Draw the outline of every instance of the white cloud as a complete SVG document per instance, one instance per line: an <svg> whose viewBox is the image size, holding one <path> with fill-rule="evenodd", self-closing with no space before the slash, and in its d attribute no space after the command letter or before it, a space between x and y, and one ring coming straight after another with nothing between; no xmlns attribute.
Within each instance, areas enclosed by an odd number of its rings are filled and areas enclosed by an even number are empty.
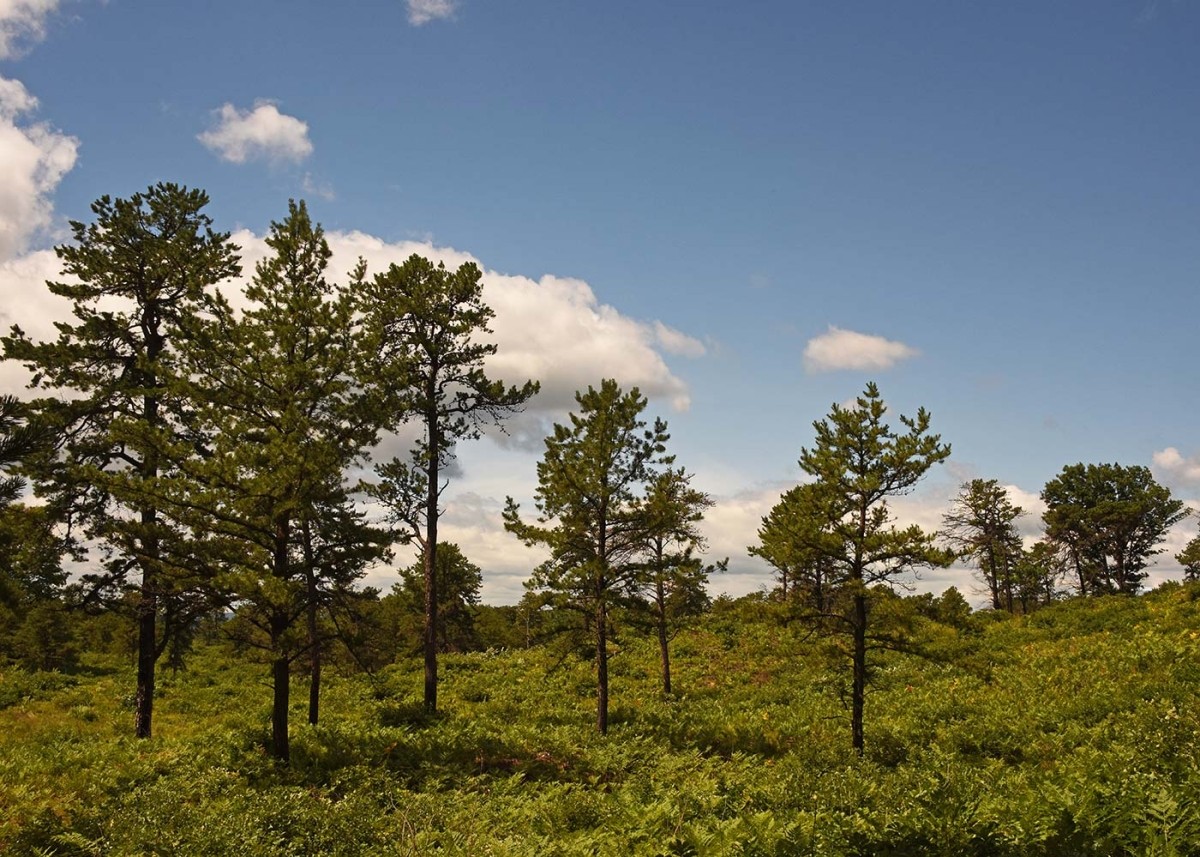
<svg viewBox="0 0 1200 857"><path fill-rule="evenodd" d="M457 0L407 0L408 22L413 26L420 26L435 20L446 20L452 18L457 10Z"/></svg>
<svg viewBox="0 0 1200 857"><path fill-rule="evenodd" d="M779 501L783 493L796 483L773 483L722 496L714 496L714 505L706 513L701 525L701 531L708 543L706 558L711 562L728 557L730 561L728 573L712 577L708 588L712 594L726 594L737 597L774 586L774 571L763 559L748 554L748 547L758 542L757 532L762 520Z"/></svg>
<svg viewBox="0 0 1200 857"><path fill-rule="evenodd" d="M1168 481L1176 483L1193 484L1200 484L1200 456L1184 457L1177 448L1169 447L1162 450L1154 452L1152 456L1152 462L1155 469Z"/></svg>
<svg viewBox="0 0 1200 857"><path fill-rule="evenodd" d="M803 356L805 369L809 374L842 370L887 370L902 360L917 356L919 352L906 344L879 336L842 329L831 325L827 332L812 339L806 345Z"/></svg>
<svg viewBox="0 0 1200 857"><path fill-rule="evenodd" d="M13 324L19 324L32 339L43 342L57 336L53 321L70 318L70 303L52 294L44 285L48 279L58 279L61 269L59 260L53 250L42 250L14 259L0 262L0 331L7 334ZM0 394L21 395L30 377L28 372L14 361L0 360Z"/></svg>
<svg viewBox="0 0 1200 857"><path fill-rule="evenodd" d="M45 123L19 124L19 117L36 109L38 102L19 81L0 78L0 171L5 176L0 185L0 261L11 259L26 250L32 238L49 227L52 221L53 207L50 197L64 175L74 166L79 143L77 139L57 132Z"/></svg>
<svg viewBox="0 0 1200 857"><path fill-rule="evenodd" d="M252 110L240 110L228 102L214 112L218 120L216 126L198 135L197 140L224 160L240 164L252 159L300 162L312 154L313 146L308 137L308 124L296 118L282 113L273 103L259 100Z"/></svg>
<svg viewBox="0 0 1200 857"><path fill-rule="evenodd" d="M589 285L582 280L546 275L536 279L488 270L468 253L422 241L387 242L361 232L333 232L327 234L333 255L334 276L343 279L358 258L366 259L371 277L415 253L452 267L474 261L483 270L484 300L496 312L491 326L499 352L488 361L488 374L513 385L537 378L542 390L527 409L526 420L516 420L509 426L515 440L541 442L543 417L560 418L575 406L574 393L606 378L614 378L626 389L635 386L652 399L666 400L676 411L686 410L691 402L686 384L671 372L658 349L669 350L660 331L667 331L672 347L679 348L695 340L660 323L644 323L624 315L615 308L600 302ZM244 269L248 271L265 250L262 239L242 231L233 238L244 250Z"/></svg>
<svg viewBox="0 0 1200 857"><path fill-rule="evenodd" d="M46 19L58 8L59 0L0 0L0 59L10 59L19 54L22 43L31 43L40 41L44 38Z"/></svg>
<svg viewBox="0 0 1200 857"><path fill-rule="evenodd" d="M697 339L668 326L659 321L655 321L653 327L657 342L667 352L676 355L685 357L696 358L704 356L706 352L704 344Z"/></svg>

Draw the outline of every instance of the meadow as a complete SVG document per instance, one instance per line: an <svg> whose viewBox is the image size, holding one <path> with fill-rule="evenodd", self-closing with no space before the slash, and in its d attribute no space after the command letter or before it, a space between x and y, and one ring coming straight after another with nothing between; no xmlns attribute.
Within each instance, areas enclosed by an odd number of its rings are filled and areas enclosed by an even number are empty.
<svg viewBox="0 0 1200 857"><path fill-rule="evenodd" d="M328 671L320 726L305 725L303 676L294 677L291 765L271 759L269 670L218 641L198 645L182 671L161 671L154 739L132 738L133 666L120 656L88 654L67 674L5 668L0 677L0 852L25 855L420 855L647 854L862 855L1183 855L1200 853L1200 600L1197 586L1168 585L1142 597L1112 596L1066 601L1021 618L977 613L950 625L923 618L913 627L920 653L879 653L866 706L866 752L861 758L851 751L838 651L762 599L722 600L674 639L675 695L662 697L654 641L631 632L619 635L611 664L613 701L608 735L594 731L595 680L588 659L554 644L443 656L440 714L427 718L421 704L421 663L405 658L370 675L348 668Z"/></svg>

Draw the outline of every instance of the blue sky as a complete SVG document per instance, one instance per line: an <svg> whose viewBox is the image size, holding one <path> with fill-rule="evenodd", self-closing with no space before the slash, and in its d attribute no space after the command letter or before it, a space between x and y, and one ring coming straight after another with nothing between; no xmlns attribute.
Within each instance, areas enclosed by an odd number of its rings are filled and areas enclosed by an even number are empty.
<svg viewBox="0 0 1200 857"><path fill-rule="evenodd" d="M162 179L207 188L218 225L237 232L248 253L291 197L303 197L330 232L343 267L365 248L375 267L410 251L481 262L498 312L497 339L512 355L497 368L546 376L547 393L526 421L530 438L570 403L570 391L607 375L642 386L671 427L679 460L717 500L708 532L715 556L732 555L731 572L717 587L738 594L766 584L768 574L745 554L760 517L799 474L795 462L815 420L874 379L899 413L926 406L955 455L900 511L933 527L958 482L973 476L1001 479L1028 505L1063 465L1080 461L1147 465L1184 500L1200 498L1199 374L1194 343L1200 300L1200 4L1178 0L1070 3L662 3L487 0L154 3L125 0L0 0L0 163L14 179L0 190L0 314L34 330L54 314L41 285L67 218L88 219L88 202L103 194L126 196ZM447 490L449 528L488 575L490 599L513 600L532 560L496 526L503 495L531 498L538 445L484 442L462 449L462 477ZM922 586L971 588L970 571L958 569L929 576ZM1190 521L1173 538L1158 577L1175 572L1171 554L1196 530Z"/></svg>

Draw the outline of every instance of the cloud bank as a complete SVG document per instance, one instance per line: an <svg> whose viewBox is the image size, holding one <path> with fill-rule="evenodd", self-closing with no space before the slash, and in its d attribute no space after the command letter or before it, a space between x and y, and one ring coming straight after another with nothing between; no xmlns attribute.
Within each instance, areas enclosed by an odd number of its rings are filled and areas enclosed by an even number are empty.
<svg viewBox="0 0 1200 857"><path fill-rule="evenodd" d="M50 226L53 214L52 194L64 176L75 164L79 140L53 130L47 123L22 124L19 119L37 109L38 102L20 81L0 78L0 164L3 168L4 179L0 184L0 261L12 259L27 249L32 238Z"/></svg>
<svg viewBox="0 0 1200 857"><path fill-rule="evenodd" d="M836 327L831 325L827 332L812 339L806 345L803 355L804 369L810 374L844 370L886 370L901 361L919 355L917 350L903 343L879 336L861 333Z"/></svg>
<svg viewBox="0 0 1200 857"><path fill-rule="evenodd" d="M265 101L257 101L253 109L242 111L227 102L215 112L218 121L214 127L198 135L197 140L223 160L239 164L252 160L264 160L272 162L301 162L313 152L313 146L308 137L308 125L297 118L281 113L275 104Z"/></svg>

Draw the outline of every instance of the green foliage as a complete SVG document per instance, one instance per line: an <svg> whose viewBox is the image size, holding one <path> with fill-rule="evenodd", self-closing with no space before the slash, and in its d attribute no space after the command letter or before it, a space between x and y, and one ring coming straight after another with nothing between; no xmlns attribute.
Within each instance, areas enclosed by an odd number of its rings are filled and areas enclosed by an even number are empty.
<svg viewBox="0 0 1200 857"><path fill-rule="evenodd" d="M23 405L12 395L0 395L0 473L11 473L19 468L20 464L47 445L48 435L43 427L30 424L26 418ZM26 483L20 476L8 475L0 479L0 509L15 501L23 491Z"/></svg>
<svg viewBox="0 0 1200 857"><path fill-rule="evenodd" d="M164 519L153 487L171 468L163 456L163 444L196 442L188 427L189 404L171 393L171 378L179 373L177 358L191 320L213 285L240 272L235 249L203 211L209 200L203 191L161 182L124 200L103 197L92 204L93 223L70 222L74 241L56 248L66 282L48 282L49 291L71 302L74 321L57 323L57 340L33 343L16 324L3 340L5 358L21 361L34 375L30 386L47 394L30 404L38 430L52 435L57 443L25 462L39 492L47 497L57 519L67 522L81 552L83 540L98 540L104 552L103 573L89 576L94 590L108 595L111 606L132 606L139 619L138 714L135 729L140 737L150 736L156 661L193 604L198 576L187 535Z"/></svg>
<svg viewBox="0 0 1200 857"><path fill-rule="evenodd" d="M795 600L812 607L819 612L825 612L832 587L832 560L819 546L822 532L828 525L827 495L819 483L806 483L789 489L763 519L758 531L759 543L748 548L749 554L761 557L775 569L779 581L778 596L783 601Z"/></svg>
<svg viewBox="0 0 1200 857"><path fill-rule="evenodd" d="M355 305L348 291L339 292L324 277L331 253L320 226L312 222L304 203L290 202L286 219L273 223L267 241L272 253L260 262L244 295L249 306L238 313L220 293L208 303L208 313L194 321L184 352L188 372L176 389L194 407L191 423L204 442L202 456L189 444L176 444L170 453L179 471L178 478L160 480L159 495L170 515L195 534L191 554L214 570L216 587L229 604L239 606L245 625L257 631L244 639L269 651L275 688L274 753L287 758L287 670L300 651L319 645L316 610L340 589L346 588L381 551L377 537L350 506L346 469L363 458L378 434L373 398L358 377L361 341L355 323ZM293 627L302 615L309 620L303 635ZM363 269L358 267L351 286L362 281Z"/></svg>
<svg viewBox="0 0 1200 857"><path fill-rule="evenodd" d="M465 651L477 648L477 636L475 630L475 608L479 601L479 594L482 583L482 571L478 566L468 560L455 543L442 543L437 553L438 606L436 627L439 653ZM423 559L401 572L401 582L396 584L390 597L397 600L397 608L408 621L403 624L409 629L405 635L410 640L414 651L420 650L423 633L425 594L425 566Z"/></svg>
<svg viewBox="0 0 1200 857"><path fill-rule="evenodd" d="M719 616L676 637L676 660L682 694L668 701L659 694L654 641L631 638L613 655L613 684L620 692L607 739L590 729L591 677L587 660L559 658L546 649L450 654L443 657L443 712L426 716L418 689L420 664L401 662L372 677L330 674L324 724L296 730L290 767L276 766L265 752L270 712L258 697L255 669L215 647L201 648L188 671L160 681L158 708L165 737L139 744L121 737L126 668L91 659L77 676L9 670L0 677L0 849L8 853L280 855L293 854L668 854L673 853L1022 855L1196 854L1200 833L1200 716L1192 703L1200 683L1200 601L1193 587L1178 587L1139 598L1079 599L972 629L969 634L925 616L922 633L961 643L958 655L937 661L893 651L880 654L872 696L872 738L862 759L849 752L840 704L821 688L829 677L818 642L762 598L722 602ZM890 609L915 615L919 600L893 598ZM982 657L992 662L988 676L963 667Z"/></svg>
<svg viewBox="0 0 1200 857"><path fill-rule="evenodd" d="M1185 577L1188 581L1195 581L1200 580L1200 534L1188 542L1184 549L1175 558L1183 568Z"/></svg>
<svg viewBox="0 0 1200 857"><path fill-rule="evenodd" d="M1146 577L1145 568L1150 558L1162 551L1160 545L1167 530L1188 515L1188 511L1182 502L1172 498L1170 490L1156 482L1147 467L1111 464L1087 465L1080 464L1065 466L1061 473L1047 483L1041 495L1048 508L1043 515L1047 538L1065 547L1075 571L1080 594L1137 593Z"/></svg>
<svg viewBox="0 0 1200 857"><path fill-rule="evenodd" d="M936 546L936 537L914 525L901 529L893 525L888 498L908 493L931 467L947 459L951 448L929 432L930 416L921 408L914 418L899 416L904 432L898 432L885 422L886 405L872 382L852 407L834 404L828 417L813 424L816 435L814 447L802 449L799 466L814 480L788 493L763 521L760 546L752 551L764 556L787 576L800 581L805 599L803 617L820 632L849 638L846 654L851 665L850 699L853 749L861 753L864 746L864 702L870 670L867 653L874 648L901 648L909 645L906 624L879 620L903 615L888 611L891 585L920 567L948 566L955 555Z"/></svg>

